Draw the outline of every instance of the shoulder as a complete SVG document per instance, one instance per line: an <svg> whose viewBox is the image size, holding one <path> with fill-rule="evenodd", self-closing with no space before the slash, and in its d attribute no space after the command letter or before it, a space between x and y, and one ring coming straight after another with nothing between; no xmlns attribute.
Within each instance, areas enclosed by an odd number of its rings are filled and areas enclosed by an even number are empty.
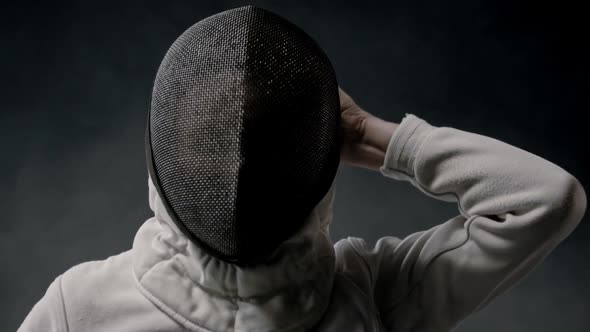
<svg viewBox="0 0 590 332"><path fill-rule="evenodd" d="M98 320L107 319L112 319L121 312L127 312L129 308L146 301L136 288L132 270L132 257L131 252L127 251L100 261L91 261L79 264L71 268L62 275L62 289L64 305L68 321L80 323L84 326L94 325Z"/></svg>
<svg viewBox="0 0 590 332"><path fill-rule="evenodd" d="M90 292L95 293L100 291L104 291L110 288L115 288L124 283L132 282L131 255L131 251L127 251L120 254L109 257L105 260L89 261L74 266L65 272L62 276L62 288L65 295L72 295L72 293L79 293Z"/></svg>
<svg viewBox="0 0 590 332"><path fill-rule="evenodd" d="M65 297L70 299L82 295L96 295L115 290L122 287L126 287L133 284L132 271L132 255L130 250L110 257L103 260L89 261L74 266L65 272L62 276L62 289Z"/></svg>
<svg viewBox="0 0 590 332"><path fill-rule="evenodd" d="M130 258L128 253L123 253L104 260L87 262L76 265L59 276L51 283L43 297L37 302L20 327L18 332L42 331L92 330L91 326L96 324L91 323L99 319L110 318L109 311L113 303L122 302L118 299L122 294L129 293L134 288L130 265Z"/></svg>

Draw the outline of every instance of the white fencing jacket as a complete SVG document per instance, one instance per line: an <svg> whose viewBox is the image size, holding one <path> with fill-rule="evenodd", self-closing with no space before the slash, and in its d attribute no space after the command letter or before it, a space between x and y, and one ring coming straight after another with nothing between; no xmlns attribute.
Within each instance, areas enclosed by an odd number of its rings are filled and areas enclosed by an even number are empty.
<svg viewBox="0 0 590 332"><path fill-rule="evenodd" d="M466 317L478 310L519 281L540 264L551 251L572 232L585 213L587 201L585 191L575 177L560 167L536 155L495 139L449 127L436 127L413 114L406 113L390 141L380 173L391 179L405 181L432 198L457 204L460 214L432 228L414 233L402 239L390 236L380 238L374 247L369 247L363 239L350 237L333 244L327 234L332 220L333 187L308 217L303 228L278 249L272 264L249 269L241 268L207 255L182 235L168 216L152 183L148 180L150 206L156 215L141 226L135 237L132 249L104 260L79 264L57 277L20 326L19 331L109 331L258 331L352 331L439 332L450 331Z"/></svg>

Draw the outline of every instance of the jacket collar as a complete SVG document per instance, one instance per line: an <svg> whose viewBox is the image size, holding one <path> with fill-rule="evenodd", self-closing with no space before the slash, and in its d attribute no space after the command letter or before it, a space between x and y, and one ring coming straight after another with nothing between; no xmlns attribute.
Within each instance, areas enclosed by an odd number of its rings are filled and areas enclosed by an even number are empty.
<svg viewBox="0 0 590 332"><path fill-rule="evenodd" d="M155 216L144 223L136 235L133 246L133 270L137 285L143 294L158 307L187 328L195 330L219 331L296 331L308 329L319 320L328 305L334 277L335 257L333 246L329 236L329 225L333 217L334 184L310 214L299 232L286 241L277 249L270 263L250 268L244 268L220 260L204 252L184 236L169 217L153 184L149 178L149 202Z"/></svg>

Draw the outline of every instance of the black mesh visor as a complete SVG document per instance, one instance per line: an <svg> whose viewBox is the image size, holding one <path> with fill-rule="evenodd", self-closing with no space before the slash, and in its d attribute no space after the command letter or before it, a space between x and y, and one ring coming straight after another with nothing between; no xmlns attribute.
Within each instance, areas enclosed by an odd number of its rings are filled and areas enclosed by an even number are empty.
<svg viewBox="0 0 590 332"><path fill-rule="evenodd" d="M260 263L285 240L299 230L309 213L327 192L338 169L340 144L338 87L334 71L327 57L316 43L301 29L277 15L260 8L249 6L225 11L198 22L183 33L168 50L159 68L154 83L146 139L149 172L170 216L187 237L214 256L227 261L247 265Z"/></svg>

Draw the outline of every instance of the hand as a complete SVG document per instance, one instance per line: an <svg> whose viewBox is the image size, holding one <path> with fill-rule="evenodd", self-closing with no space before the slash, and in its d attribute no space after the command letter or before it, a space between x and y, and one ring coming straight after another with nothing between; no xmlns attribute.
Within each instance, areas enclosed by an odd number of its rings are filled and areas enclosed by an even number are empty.
<svg viewBox="0 0 590 332"><path fill-rule="evenodd" d="M378 170L383 164L385 153L391 136L399 124L385 121L361 109L348 94L339 87L339 92L341 111L341 128L343 135L343 140L341 148L341 161L353 166L367 168L373 170Z"/></svg>

